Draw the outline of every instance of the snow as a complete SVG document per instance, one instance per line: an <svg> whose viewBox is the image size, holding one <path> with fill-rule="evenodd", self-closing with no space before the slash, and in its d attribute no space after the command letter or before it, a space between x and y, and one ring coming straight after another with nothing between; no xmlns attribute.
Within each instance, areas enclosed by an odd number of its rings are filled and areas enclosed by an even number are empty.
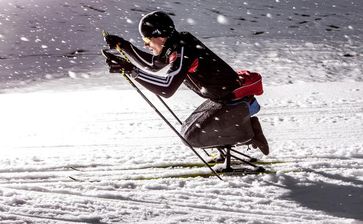
<svg viewBox="0 0 363 224"><path fill-rule="evenodd" d="M363 223L363 148L362 19L362 3L358 1L302 1L298 0L224 1L140 1L57 1L35 0L27 2L2 0L0 4L0 106L0 223L278 223ZM257 150L238 147L240 151L269 163L263 166L277 172L272 174L241 176L223 176L223 182L212 176L201 177L211 171L204 167L183 168L182 165L198 163L198 159L175 135L121 76L109 73L99 52L103 45L101 30L121 35L142 47L137 28L139 17L157 8L171 13L179 30L189 30L236 69L248 69L263 74L265 93L257 98L262 107L258 115L271 148L271 155L265 156ZM184 87L166 102L183 121L203 100ZM154 96L144 91L178 130L179 125ZM182 175L202 175L186 178ZM206 158L202 150L197 150Z"/></svg>

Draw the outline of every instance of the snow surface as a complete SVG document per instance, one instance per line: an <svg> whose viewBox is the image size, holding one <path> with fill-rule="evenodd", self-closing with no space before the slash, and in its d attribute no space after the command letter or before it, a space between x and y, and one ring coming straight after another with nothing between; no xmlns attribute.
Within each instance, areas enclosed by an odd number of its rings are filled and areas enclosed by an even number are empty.
<svg viewBox="0 0 363 224"><path fill-rule="evenodd" d="M1 0L0 5L0 137L0 223L363 223L363 134L362 33L363 29L362 2L357 0L307 1L300 0L218 1L111 1L48 1L44 0L16 1ZM179 30L188 30L199 37L235 68L248 69L262 73L265 86L265 94L257 98L262 107L259 117L271 147L271 154L265 157L258 151L239 147L242 152L271 163L264 166L277 172L270 174L236 177L224 176L222 182L215 177L173 178L157 179L169 175L210 172L205 168L149 168L153 166L175 165L199 162L198 158L189 150L121 77L109 73L98 50L104 45L100 32L103 28L111 33L118 33L142 46L137 30L137 23L142 14L157 9L165 10L171 13ZM185 119L203 100L187 89L182 88L167 102L180 118ZM170 116L153 95L147 94L178 128L178 123ZM70 176L82 181L73 181Z"/></svg>

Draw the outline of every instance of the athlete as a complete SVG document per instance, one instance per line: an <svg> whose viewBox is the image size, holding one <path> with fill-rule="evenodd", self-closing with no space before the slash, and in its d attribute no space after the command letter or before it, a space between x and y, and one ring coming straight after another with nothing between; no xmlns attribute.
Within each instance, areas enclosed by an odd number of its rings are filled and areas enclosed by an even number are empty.
<svg viewBox="0 0 363 224"><path fill-rule="evenodd" d="M204 44L191 34L187 32L178 32L175 28L174 22L169 15L161 11L156 11L143 16L139 24L139 31L144 42L145 47L149 49L150 53L140 50L128 41L116 35L107 35L105 38L111 49L118 48L122 50L131 63L121 60L117 61L113 60L107 60L111 72L119 72L122 68L132 77L144 87L156 94L167 98L173 95L182 83L183 83L200 96L215 104L208 104L215 108L217 103L223 105L236 101L234 91L243 85L243 79L225 62L208 48ZM257 117L253 116L250 120L253 132L253 137L248 143L255 148L259 148L263 154L269 155L269 147ZM259 110L259 106L256 100L253 96L248 96L242 99Z"/></svg>

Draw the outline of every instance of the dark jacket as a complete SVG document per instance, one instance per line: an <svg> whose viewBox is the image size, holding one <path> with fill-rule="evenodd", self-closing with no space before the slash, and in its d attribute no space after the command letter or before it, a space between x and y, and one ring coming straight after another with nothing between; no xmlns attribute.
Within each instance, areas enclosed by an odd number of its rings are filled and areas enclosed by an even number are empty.
<svg viewBox="0 0 363 224"><path fill-rule="evenodd" d="M135 67L132 72L137 74L135 80L148 89L158 95L165 97L169 97L173 95L183 81L187 87L188 87L202 97L210 99L214 101L223 101L230 100L232 91L241 86L237 73L231 67L215 54L193 35L187 32L175 32L173 36L167 39L162 52L159 56L154 56L143 51L137 48L129 42L125 42L122 47L125 53Z"/></svg>

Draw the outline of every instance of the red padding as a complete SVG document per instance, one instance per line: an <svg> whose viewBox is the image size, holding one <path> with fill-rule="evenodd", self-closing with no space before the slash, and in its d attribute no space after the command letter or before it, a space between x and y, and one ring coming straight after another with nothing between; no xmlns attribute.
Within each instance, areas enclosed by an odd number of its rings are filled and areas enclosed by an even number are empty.
<svg viewBox="0 0 363 224"><path fill-rule="evenodd" d="M242 83L242 86L233 91L234 98L237 99L244 98L242 97L253 95L262 95L263 93L262 78L260 74L255 72L250 72L246 70L242 70L237 72Z"/></svg>

